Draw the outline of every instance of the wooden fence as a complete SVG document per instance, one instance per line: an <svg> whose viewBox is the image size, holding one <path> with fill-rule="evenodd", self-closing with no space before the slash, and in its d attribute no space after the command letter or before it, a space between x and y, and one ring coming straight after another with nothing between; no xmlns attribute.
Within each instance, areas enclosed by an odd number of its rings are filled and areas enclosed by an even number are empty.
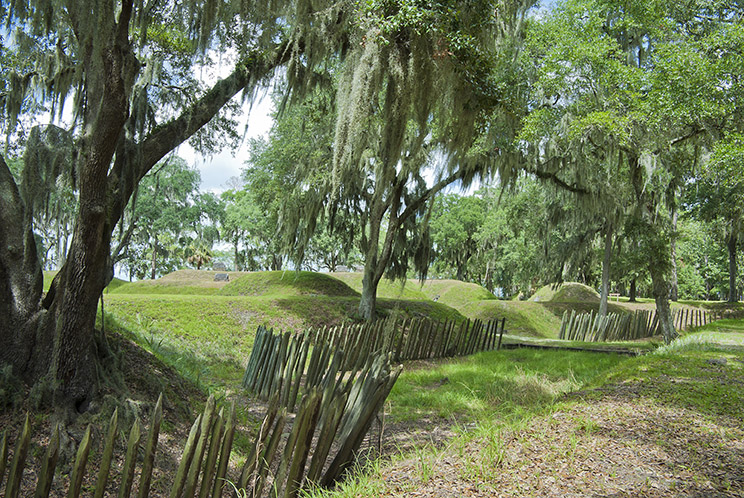
<svg viewBox="0 0 744 498"><path fill-rule="evenodd" d="M299 409L291 424L286 408L279 408L279 394L274 396L238 477L229 482L226 475L236 431L234 402L226 415L224 408L217 410L214 397L210 398L190 429L169 494L170 498L221 497L238 489L248 497L295 497L306 486L331 486L351 466L365 436L401 371L401 367L391 368L390 355L376 355L368 360L362 368L351 376L335 375L339 372L330 367L325 378L302 397ZM144 498L150 496L154 460L162 418L162 395L156 405L150 427L145 436L138 420L131 427L116 491L110 477L116 436L119 429L117 410L111 418L101 452L101 460L93 491L88 490L83 494L97 498L108 496ZM5 469L10 468L3 497L12 498L28 495L28 491L21 492L24 470L31 462L27 461L31 436L30 423L28 415L9 462L9 442L5 433L0 444L0 491L3 484ZM33 497L40 498L50 496L60 449L60 430L58 425L54 430L40 463ZM64 495L70 498L80 498L88 458L93 444L90 425L78 446L68 488ZM339 366L341 357L337 354L331 365ZM135 475L139 461L139 479L135 488Z"/></svg>
<svg viewBox="0 0 744 498"><path fill-rule="evenodd" d="M489 322L465 320L459 323L453 320L445 321L437 321L420 318L402 319L395 316L369 324L349 324L338 327L316 329L307 331L313 343L328 343L332 348L350 352L352 357L363 356L373 351L392 352L394 362L414 360L461 356L494 349L498 346L498 339L504 332L505 319L496 319Z"/></svg>
<svg viewBox="0 0 744 498"><path fill-rule="evenodd" d="M566 310L563 315L558 339L595 342L632 340L650 337L658 334L658 318L655 310L638 310L633 313L610 313L603 317L594 312L584 313ZM722 312L685 308L671 310L676 329L687 330L691 328L701 326L723 317Z"/></svg>
<svg viewBox="0 0 744 498"><path fill-rule="evenodd" d="M505 321L443 322L392 318L369 325L352 325L312 330L300 334L284 333L274 334L263 326L259 328L244 379L244 385L264 399L270 399L269 408L238 477L228 486L227 472L236 431L235 407L217 409L214 398L210 397L203 412L194 422L188 435L170 491L169 498L219 498L232 491L233 484L248 497L295 497L304 487L329 486L338 480L351 465L371 425L403 368L392 364L405 360L464 355L496 348L500 345ZM116 437L120 429L117 411L113 414L102 442L100 467L94 479L93 498L111 496L144 498L149 496L162 416L161 395L146 434L139 420L132 425L117 479L110 478ZM28 458L31 435L28 416L12 453L6 432L0 442L0 489L7 498L20 497L24 471L31 463ZM56 426L38 466L34 498L50 497L60 452L60 429ZM66 495L70 498L81 496L87 462L94 442L89 426L78 447Z"/></svg>
<svg viewBox="0 0 744 498"><path fill-rule="evenodd" d="M316 329L298 333L284 332L275 333L262 325L258 328L252 351L247 364L243 380L243 387L263 400L278 392L281 406L294 412L298 396L316 387L333 372L345 371L356 374L374 354L386 354L395 362L409 360L458 356L498 348L505 325L505 318L485 323L480 321L463 321L460 325L453 321L441 322L419 319L400 320L393 318L369 324L353 324L330 328Z"/></svg>
<svg viewBox="0 0 744 498"><path fill-rule="evenodd" d="M169 496L173 498L188 497L222 497L235 428L235 408L233 404L226 417L223 409L216 411L214 398L210 396L203 413L199 415L191 428ZM115 495L121 498L133 496L144 498L150 495L155 456L162 419L162 394L154 410L149 430L144 435L140 421L135 421L128 433L127 449L119 475L119 487ZM94 498L114 495L110 478L116 437L119 429L118 411L114 411L103 441L100 464L92 494ZM27 461L31 435L28 415L12 455L4 496L10 498L21 496L21 486L24 470L31 462ZM34 492L34 498L44 498L50 496L60 449L60 427L55 426L40 465ZM89 425L77 449L66 497L76 498L82 495L82 486L89 455L93 442ZM6 433L0 444L0 486L3 480L8 460L8 442ZM141 462L137 490L135 495L133 487L141 450L145 450Z"/></svg>

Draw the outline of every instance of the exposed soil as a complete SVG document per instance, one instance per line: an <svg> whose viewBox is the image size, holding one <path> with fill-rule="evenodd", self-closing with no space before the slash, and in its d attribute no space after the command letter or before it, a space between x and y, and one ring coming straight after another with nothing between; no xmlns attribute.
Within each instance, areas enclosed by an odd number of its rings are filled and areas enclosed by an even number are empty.
<svg viewBox="0 0 744 498"><path fill-rule="evenodd" d="M487 497L695 497L744 497L744 418L702 417L699 413L676 407L661 406L644 397L637 386L624 384L589 393L576 393L568 397L579 401L553 413L533 420L524 429L502 432L500 447L473 440L464 447L449 446L431 458L416 457L394 463L384 471L385 496L446 497L472 496ZM422 426L409 432L411 440L423 441ZM394 441L406 438L391 427L386 438ZM447 429L437 425L430 435L437 441L437 434L446 434ZM590 400L582 402L581 397L589 394Z"/></svg>

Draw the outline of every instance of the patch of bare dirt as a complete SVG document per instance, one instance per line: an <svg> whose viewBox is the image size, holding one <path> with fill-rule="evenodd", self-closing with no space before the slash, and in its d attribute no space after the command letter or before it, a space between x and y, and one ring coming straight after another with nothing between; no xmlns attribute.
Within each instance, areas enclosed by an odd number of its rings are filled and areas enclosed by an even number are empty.
<svg viewBox="0 0 744 498"><path fill-rule="evenodd" d="M701 418L699 414L685 409L665 407L619 392L590 403L577 404L548 416L533 420L526 429L499 434L498 442L474 439L463 447L449 447L431 457L419 456L395 463L385 470L385 496L438 497L525 497L739 497L744 496L744 423L732 424L729 419L716 420Z"/></svg>

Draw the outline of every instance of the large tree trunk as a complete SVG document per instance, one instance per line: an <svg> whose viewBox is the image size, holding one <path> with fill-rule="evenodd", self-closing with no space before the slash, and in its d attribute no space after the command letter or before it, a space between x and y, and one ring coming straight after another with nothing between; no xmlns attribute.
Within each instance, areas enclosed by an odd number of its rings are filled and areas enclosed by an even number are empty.
<svg viewBox="0 0 744 498"><path fill-rule="evenodd" d="M389 259L389 251L387 247L389 238L392 246L392 239L391 235L393 231L389 228L384 242L385 246L381 255L379 246L381 223L387 207L380 193L376 191L370 206L370 217L368 223L369 232L365 256L362 285L362 293L359 308L359 315L366 321L373 321L375 317L377 288Z"/></svg>
<svg viewBox="0 0 744 498"><path fill-rule="evenodd" d="M663 223L672 221L663 217L656 216L658 199L648 195L643 178L644 170L641 166L637 155L630 155L628 159L631 175L631 180L636 196L636 201L642 210L642 219L646 225L646 233L644 238L647 245L646 250L650 253L649 270L652 281L653 294L656 304L656 309L659 327L664 339L667 344L678 336L674 326L669 303L671 288L669 277L671 270L671 252L669 240L664 234Z"/></svg>
<svg viewBox="0 0 744 498"><path fill-rule="evenodd" d="M607 223L605 234L605 244L603 261L602 266L602 272L601 291L599 309L599 316L606 317L608 310L608 299L610 284L610 270L613 235L613 230L611 224Z"/></svg>
<svg viewBox="0 0 744 498"><path fill-rule="evenodd" d="M0 155L0 364L11 364L15 374L22 376L28 381L34 381L37 376L37 370L30 362L38 329L46 314L40 307L43 277L34 239L31 214L24 204L12 175L3 157ZM52 349L47 346L45 353Z"/></svg>
<svg viewBox="0 0 744 498"><path fill-rule="evenodd" d="M671 287L670 283L667 277L664 273L662 265L659 265L652 262L649 266L650 273L652 278L653 292L656 305L656 309L660 331L666 344L669 344L678 335L675 329L671 312L669 299Z"/></svg>
<svg viewBox="0 0 744 498"><path fill-rule="evenodd" d="M729 257L729 282L728 303L734 303L738 302L737 277L738 273L737 252L737 248L738 238L736 232L732 230L731 234L727 238L727 246Z"/></svg>
<svg viewBox="0 0 744 498"><path fill-rule="evenodd" d="M216 84L207 94L179 117L159 127L139 145L127 142L122 133L128 114L127 82L133 82L138 63L129 51L127 35L132 3L124 0L116 22L111 18L103 28L113 31L110 44L95 51L100 58L86 66L90 88L87 97L86 133L79 147L79 206L66 259L42 303L42 274L31 227L32 214L27 209L5 161L0 158L0 365L11 364L15 373L31 385L42 380L52 393L52 402L67 415L85 410L97 389L97 364L100 354L96 347L94 328L99 296L114 274L110 259L111 235L137 183L159 160L203 126L237 93L289 57L289 51L282 49L269 58L259 55ZM117 146L116 161L111 165Z"/></svg>
<svg viewBox="0 0 744 498"><path fill-rule="evenodd" d="M629 302L637 302L637 290L636 286L637 284L637 279L635 276L631 281L630 285L629 294Z"/></svg>
<svg viewBox="0 0 744 498"><path fill-rule="evenodd" d="M375 277L376 269L373 264L368 264L365 262L362 285L362 291L359 309L359 315L366 321L372 321L375 319L376 305L376 295L378 286L380 279Z"/></svg>

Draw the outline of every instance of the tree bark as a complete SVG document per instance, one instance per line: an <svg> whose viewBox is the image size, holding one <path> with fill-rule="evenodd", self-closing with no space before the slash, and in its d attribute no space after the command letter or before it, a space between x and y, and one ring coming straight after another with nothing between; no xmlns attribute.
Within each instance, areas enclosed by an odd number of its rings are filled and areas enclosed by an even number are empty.
<svg viewBox="0 0 744 498"><path fill-rule="evenodd" d="M79 145L79 205L65 262L42 302L42 274L31 227L31 214L24 206L17 186L4 160L0 160L0 317L0 364L11 364L14 372L31 385L45 378L52 395L51 400L63 415L73 415L86 410L97 389L97 364L101 355L96 346L94 329L99 296L114 275L110 255L112 234L138 182L159 160L203 126L237 93L266 75L290 55L283 47L268 58L259 53L246 65L240 65L231 76L219 82L180 117L157 128L139 145L126 141L123 131L129 116L128 97L139 65L129 49L128 35L132 1L124 0L117 20L105 19L100 28L111 32L110 43L94 51L95 60L86 60L88 91L86 98L85 133Z"/></svg>
<svg viewBox="0 0 744 498"><path fill-rule="evenodd" d="M628 159L631 175L631 180L636 196L636 201L641 210L641 219L646 225L647 234L645 238L650 256L648 264L652 282L653 295L656 303L656 309L659 327L665 342L669 343L678 336L673 323L669 302L671 287L669 276L671 265L671 252L668 239L664 236L661 218L655 215L658 207L658 199L648 195L643 178L644 169L640 165L638 156L630 153Z"/></svg>
<svg viewBox="0 0 744 498"><path fill-rule="evenodd" d="M363 278L362 293L359 308L359 316L366 321L374 321L376 309L376 295L379 282L380 279L375 279L375 268L370 264L365 264Z"/></svg>
<svg viewBox="0 0 744 498"><path fill-rule="evenodd" d="M365 261L362 292L359 308L359 315L366 321L374 320L375 315L377 287L390 261L397 232L408 218L416 213L423 205L444 188L460 178L463 172L456 172L442 179L418 197L411 200L405 207L400 214L403 192L407 179L397 178L390 187L389 198L385 198L385 188L378 177L375 190L370 201L370 214L368 222L369 230L367 248L365 252ZM386 211L388 214L387 233L380 249L380 230Z"/></svg>
<svg viewBox="0 0 744 498"><path fill-rule="evenodd" d="M385 238L383 250L381 256L379 244L382 220L388 207L379 188L373 195L370 205L370 215L368 223L369 230L362 281L362 293L359 306L359 315L366 321L374 321L376 309L376 295L378 286L388 261L385 255L390 253L387 246L389 238L392 246L392 233L396 227L390 225Z"/></svg>
<svg viewBox="0 0 744 498"><path fill-rule="evenodd" d="M648 266L652 278L653 292L656 305L656 309L660 331L666 344L668 344L678 336L674 326L670 307L669 298L671 287L669 280L665 276L662 268L658 265L652 263Z"/></svg>
<svg viewBox="0 0 744 498"><path fill-rule="evenodd" d="M731 234L727 238L727 246L729 257L729 282L728 303L734 303L738 302L737 280L738 272L737 252L738 238L736 232L732 230Z"/></svg>
<svg viewBox="0 0 744 498"><path fill-rule="evenodd" d="M610 223L607 223L605 230L605 244L603 261L602 266L602 273L601 292L598 316L606 317L608 310L608 300L610 284L610 269L612 248L613 236L613 229Z"/></svg>
<svg viewBox="0 0 744 498"><path fill-rule="evenodd" d="M630 285L629 296L629 302L637 302L637 293L636 284L637 278L634 277L631 281Z"/></svg>
<svg viewBox="0 0 744 498"><path fill-rule="evenodd" d="M33 353L38 325L44 318L46 311L40 309L43 278L41 264L38 260L30 213L23 202L17 186L4 158L0 154L0 318L0 364L11 364L16 374L28 381L34 379L36 372L29 363Z"/></svg>
<svg viewBox="0 0 744 498"><path fill-rule="evenodd" d="M234 269L237 273L237 271L241 271L240 258L239 245L237 237L236 238L233 245L234 253Z"/></svg>

